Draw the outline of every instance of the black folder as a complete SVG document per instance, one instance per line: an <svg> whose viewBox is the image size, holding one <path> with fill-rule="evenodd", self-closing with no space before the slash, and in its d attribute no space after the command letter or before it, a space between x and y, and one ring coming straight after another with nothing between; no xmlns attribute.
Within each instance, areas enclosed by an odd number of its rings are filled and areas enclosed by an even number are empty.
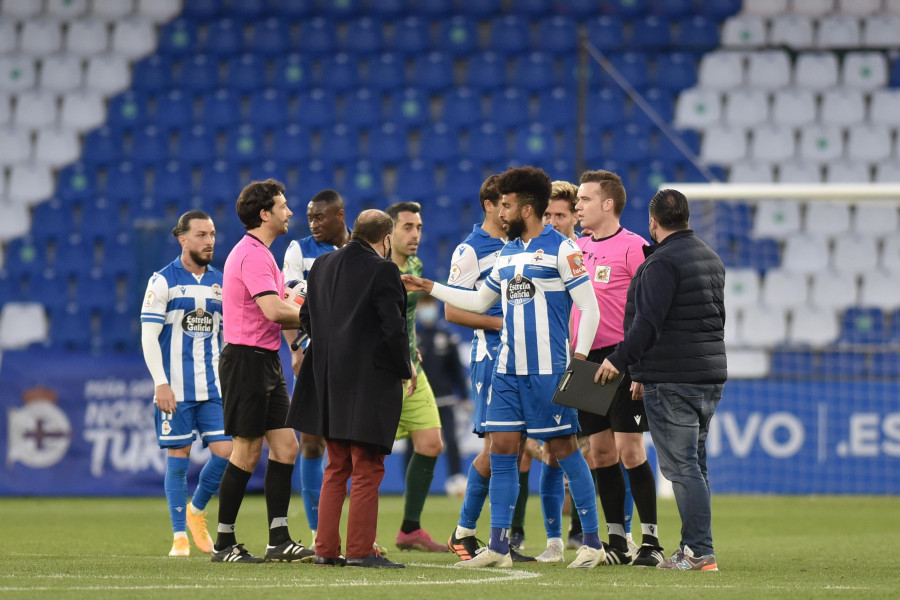
<svg viewBox="0 0 900 600"><path fill-rule="evenodd" d="M624 376L622 372L605 384L594 383L594 377L600 365L589 361L572 358L559 384L552 400L554 403L605 416L608 412L618 387Z"/></svg>

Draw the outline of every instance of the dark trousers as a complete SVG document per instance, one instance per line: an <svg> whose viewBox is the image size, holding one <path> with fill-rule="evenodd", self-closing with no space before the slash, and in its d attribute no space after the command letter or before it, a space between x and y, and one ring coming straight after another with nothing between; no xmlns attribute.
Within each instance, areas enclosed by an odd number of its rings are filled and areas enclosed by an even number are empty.
<svg viewBox="0 0 900 600"><path fill-rule="evenodd" d="M326 440L328 462L325 469L319 504L319 527L316 540L316 555L328 558L337 558L341 552L340 521L349 478L352 477L348 518L346 553L346 558L363 558L372 554L376 537L378 509L378 489L384 477L384 456L373 446L342 441Z"/></svg>

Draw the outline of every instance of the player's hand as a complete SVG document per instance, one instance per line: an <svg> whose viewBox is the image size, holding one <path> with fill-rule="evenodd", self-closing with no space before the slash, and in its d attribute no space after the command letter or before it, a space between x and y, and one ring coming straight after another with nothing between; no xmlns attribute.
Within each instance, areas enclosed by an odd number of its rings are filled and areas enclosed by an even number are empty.
<svg viewBox="0 0 900 600"><path fill-rule="evenodd" d="M177 408L177 404L172 387L167 383L156 386L154 400L160 411L169 414L174 414Z"/></svg>
<svg viewBox="0 0 900 600"><path fill-rule="evenodd" d="M594 377L594 382L604 385L619 374L618 369L607 359L606 358L598 369Z"/></svg>
<svg viewBox="0 0 900 600"><path fill-rule="evenodd" d="M576 358L580 360L586 360L586 356L584 354L578 353L574 353L572 358Z"/></svg>
<svg viewBox="0 0 900 600"><path fill-rule="evenodd" d="M417 381L417 372L414 361L410 360L410 367L412 376L411 379L406 382L408 384L406 396L411 397L414 393L416 389Z"/></svg>
<svg viewBox="0 0 900 600"><path fill-rule="evenodd" d="M638 401L643 399L643 389L644 387L642 383L632 382L630 387L632 395L632 401Z"/></svg>
<svg viewBox="0 0 900 600"><path fill-rule="evenodd" d="M299 376L299 371L304 358L304 353L302 349L298 349L297 351L291 351L291 362L292 370L295 376Z"/></svg>
<svg viewBox="0 0 900 600"><path fill-rule="evenodd" d="M408 292L424 291L429 293L433 287L433 283L432 281L407 274L402 274L401 279L405 287Z"/></svg>

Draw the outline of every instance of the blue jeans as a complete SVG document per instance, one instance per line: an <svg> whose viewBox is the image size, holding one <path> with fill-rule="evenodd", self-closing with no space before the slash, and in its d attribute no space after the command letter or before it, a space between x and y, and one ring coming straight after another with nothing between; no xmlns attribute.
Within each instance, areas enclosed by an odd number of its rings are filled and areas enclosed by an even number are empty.
<svg viewBox="0 0 900 600"><path fill-rule="evenodd" d="M723 384L659 384L644 384L644 404L652 438L657 451L659 465L663 475L672 482L677 505L682 523L680 547L688 546L695 556L713 553L711 522L710 496L706 462L706 442L710 422L722 394Z"/></svg>

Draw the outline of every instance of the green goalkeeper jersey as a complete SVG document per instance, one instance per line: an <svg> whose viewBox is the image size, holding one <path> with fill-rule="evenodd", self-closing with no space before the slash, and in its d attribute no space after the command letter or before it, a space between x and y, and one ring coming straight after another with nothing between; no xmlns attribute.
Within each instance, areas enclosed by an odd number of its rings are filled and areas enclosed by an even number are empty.
<svg viewBox="0 0 900 600"><path fill-rule="evenodd" d="M406 313L411 357L418 373L423 370L418 358L416 338L416 312L418 301L418 292L407 292L407 309ZM401 274L409 274L421 278L423 274L423 265L421 260L416 256L410 256L407 260L406 269L401 269Z"/></svg>

